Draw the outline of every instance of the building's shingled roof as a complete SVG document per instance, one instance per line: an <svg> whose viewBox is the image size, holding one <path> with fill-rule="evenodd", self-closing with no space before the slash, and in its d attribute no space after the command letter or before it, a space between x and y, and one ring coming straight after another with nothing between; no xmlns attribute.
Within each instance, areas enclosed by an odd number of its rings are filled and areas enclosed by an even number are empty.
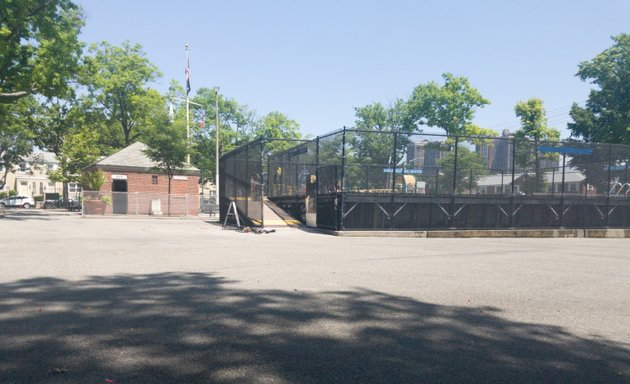
<svg viewBox="0 0 630 384"><path fill-rule="evenodd" d="M113 154L98 161L95 165L100 166L122 166L138 168L151 168L158 167L158 164L150 159L144 152L147 147L146 145L140 142L136 142Z"/></svg>
<svg viewBox="0 0 630 384"><path fill-rule="evenodd" d="M147 147L146 145L140 142L136 142L109 156L102 159L93 165L99 168L115 167L118 168L125 167L146 169L159 168L159 164L148 157L144 152ZM198 171L196 167L189 166L181 169L187 171Z"/></svg>

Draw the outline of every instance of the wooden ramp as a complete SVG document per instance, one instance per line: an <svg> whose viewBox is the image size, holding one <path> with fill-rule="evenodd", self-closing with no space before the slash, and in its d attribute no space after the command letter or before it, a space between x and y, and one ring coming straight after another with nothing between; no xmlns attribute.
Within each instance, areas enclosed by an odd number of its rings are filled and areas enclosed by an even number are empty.
<svg viewBox="0 0 630 384"><path fill-rule="evenodd" d="M275 204L264 197L263 211L264 227L298 227L302 224Z"/></svg>

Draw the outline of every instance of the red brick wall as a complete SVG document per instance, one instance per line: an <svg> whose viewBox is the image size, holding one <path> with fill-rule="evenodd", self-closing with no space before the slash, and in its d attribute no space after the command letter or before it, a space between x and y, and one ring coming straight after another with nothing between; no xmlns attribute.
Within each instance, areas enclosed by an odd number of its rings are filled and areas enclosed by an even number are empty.
<svg viewBox="0 0 630 384"><path fill-rule="evenodd" d="M167 175L155 173L118 172L104 171L106 175L107 179L101 189L102 193L112 193L112 174L117 175L126 175L127 179L127 193L132 194L146 195L151 194L159 194L165 196L160 196L163 213L166 215L167 205L168 184L169 180ZM197 215L199 212L199 176L185 176L187 180L178 180L175 175L171 181L171 195L189 195L186 204L189 215ZM142 207L138 209L138 214L148 214L148 204L142 204ZM152 176L157 176L158 180L157 184L152 184ZM136 213L135 207L133 210L130 204L130 214ZM150 200L150 197L143 196L142 199ZM185 208L178 208L178 210L183 209L185 214ZM128 199L132 202L132 196ZM170 204L174 208L173 203Z"/></svg>

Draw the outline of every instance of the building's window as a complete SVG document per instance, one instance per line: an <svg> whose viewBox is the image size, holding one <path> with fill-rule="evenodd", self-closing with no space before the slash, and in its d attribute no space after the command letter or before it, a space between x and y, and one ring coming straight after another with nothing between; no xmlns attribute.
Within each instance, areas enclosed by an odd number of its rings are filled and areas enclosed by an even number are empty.
<svg viewBox="0 0 630 384"><path fill-rule="evenodd" d="M152 175L152 183L153 185L157 185L158 183L158 176L156 175Z"/></svg>

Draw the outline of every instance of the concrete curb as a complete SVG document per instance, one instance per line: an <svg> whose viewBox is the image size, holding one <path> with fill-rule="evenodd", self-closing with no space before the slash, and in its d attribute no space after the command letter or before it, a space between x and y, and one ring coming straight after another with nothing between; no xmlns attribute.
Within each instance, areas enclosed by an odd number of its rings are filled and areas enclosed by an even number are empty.
<svg viewBox="0 0 630 384"><path fill-rule="evenodd" d="M322 231L322 232L341 237L382 237L415 238L630 238L630 229L516 229L512 230L454 230L432 231Z"/></svg>

